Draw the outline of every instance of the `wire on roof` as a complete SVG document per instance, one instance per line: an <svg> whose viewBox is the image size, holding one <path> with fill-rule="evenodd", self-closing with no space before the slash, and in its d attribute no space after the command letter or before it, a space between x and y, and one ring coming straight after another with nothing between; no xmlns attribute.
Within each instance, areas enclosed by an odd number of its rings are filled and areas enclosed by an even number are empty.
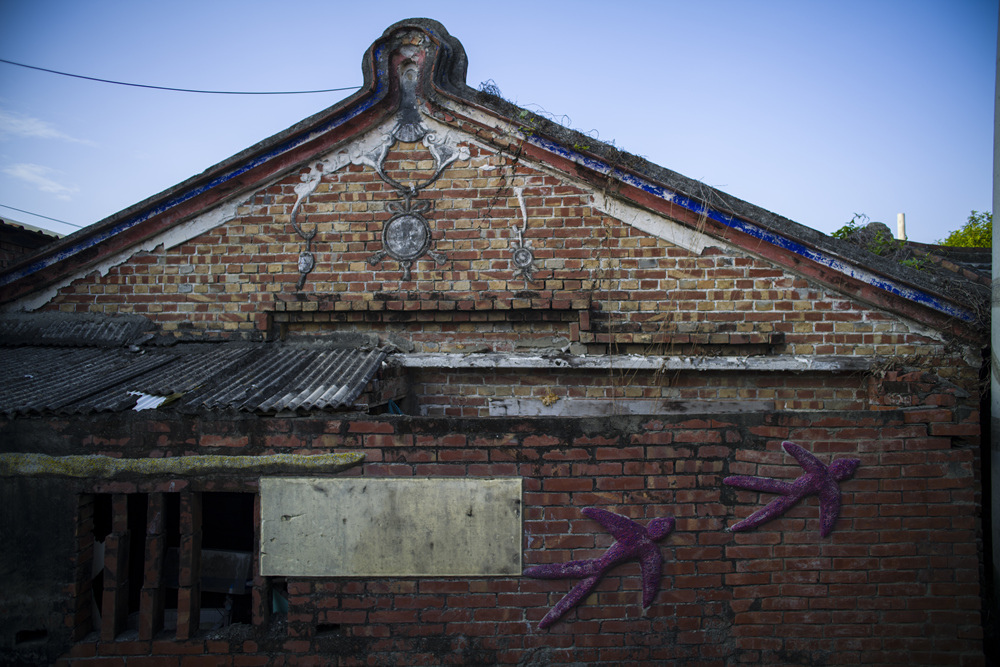
<svg viewBox="0 0 1000 667"><path fill-rule="evenodd" d="M361 86L355 86L316 90L284 91L233 91L205 90L170 87L124 82L75 74L34 66L3 59L0 59L0 63L7 64L63 76L104 83L125 86L176 92L228 95L287 95L310 94L334 92L359 89Z"/></svg>

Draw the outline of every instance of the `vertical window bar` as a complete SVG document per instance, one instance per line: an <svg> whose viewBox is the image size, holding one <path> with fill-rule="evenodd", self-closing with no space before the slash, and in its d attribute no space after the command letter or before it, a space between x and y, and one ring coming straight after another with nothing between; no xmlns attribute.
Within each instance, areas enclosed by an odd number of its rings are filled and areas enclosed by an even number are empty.
<svg viewBox="0 0 1000 667"><path fill-rule="evenodd" d="M178 615L176 636L178 640L186 640L192 638L198 631L200 623L200 596L202 526L201 493L186 491L181 493L180 504L180 538L178 584Z"/></svg>
<svg viewBox="0 0 1000 667"><path fill-rule="evenodd" d="M77 558L73 595L75 601L72 640L81 641L93 628L94 621L92 612L93 604L93 595L92 578L95 541L94 536L94 494L80 494L78 501L78 515L76 524Z"/></svg>
<svg viewBox="0 0 1000 667"><path fill-rule="evenodd" d="M254 525L254 536L253 549L255 555L252 559L252 577L253 581L252 596L252 625L257 626L267 625L270 620L272 603L270 586L270 582L260 575L259 558L256 554L260 554L260 528L261 516L260 493L254 495L253 517Z"/></svg>
<svg viewBox="0 0 1000 667"><path fill-rule="evenodd" d="M128 616L128 573L129 561L128 498L127 494L112 494L112 531L106 539L102 627L101 640L111 641L125 629Z"/></svg>
<svg viewBox="0 0 1000 667"><path fill-rule="evenodd" d="M164 523L165 519L165 498L163 493L150 493L147 502L144 572L140 603L139 628L139 639L148 641L163 628L164 614L164 589L163 576L165 549Z"/></svg>

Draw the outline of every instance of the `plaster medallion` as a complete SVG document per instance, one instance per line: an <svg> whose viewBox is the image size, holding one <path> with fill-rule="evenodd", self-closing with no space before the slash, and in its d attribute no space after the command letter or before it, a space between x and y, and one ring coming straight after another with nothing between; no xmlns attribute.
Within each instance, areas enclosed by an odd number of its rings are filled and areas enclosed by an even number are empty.
<svg viewBox="0 0 1000 667"><path fill-rule="evenodd" d="M423 255L429 247L431 234L427 221L417 213L398 213L384 224L382 237L385 249L389 256L398 261L412 261Z"/></svg>
<svg viewBox="0 0 1000 667"><path fill-rule="evenodd" d="M315 257L310 251L305 251L300 254L298 262L298 269L300 273L300 280L304 281L305 276L315 267Z"/></svg>
<svg viewBox="0 0 1000 667"><path fill-rule="evenodd" d="M516 272L522 274L526 280L530 281L532 277L534 257L530 247L524 246L514 248L512 260L514 264Z"/></svg>

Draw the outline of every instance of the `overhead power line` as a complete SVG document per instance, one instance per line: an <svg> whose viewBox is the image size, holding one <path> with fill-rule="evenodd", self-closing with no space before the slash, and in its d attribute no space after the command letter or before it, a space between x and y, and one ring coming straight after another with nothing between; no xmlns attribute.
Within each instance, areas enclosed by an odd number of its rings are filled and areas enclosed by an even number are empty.
<svg viewBox="0 0 1000 667"><path fill-rule="evenodd" d="M64 72L21 63L8 60L0 59L0 63L3 63L20 67L74 78L116 85L176 92L227 95L287 95L310 94L334 92L359 89L361 86L355 86L316 90L284 91L235 91L205 90L170 87L124 82Z"/></svg>
<svg viewBox="0 0 1000 667"><path fill-rule="evenodd" d="M40 218L63 224L77 228L82 228L82 226L54 218L42 215L18 208L2 204L0 204L0 208L4 208Z"/></svg>

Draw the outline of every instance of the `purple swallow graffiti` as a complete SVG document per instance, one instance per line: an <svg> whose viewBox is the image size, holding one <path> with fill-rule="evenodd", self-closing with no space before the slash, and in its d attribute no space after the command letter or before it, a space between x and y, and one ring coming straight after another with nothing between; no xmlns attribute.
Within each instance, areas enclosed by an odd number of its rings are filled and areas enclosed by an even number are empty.
<svg viewBox="0 0 1000 667"><path fill-rule="evenodd" d="M779 494L780 496L746 518L733 525L729 530L737 532L753 528L780 516L806 496L815 494L819 496L821 536L825 537L830 533L839 514L840 504L840 492L838 483L851 477L860 463L860 459L835 459L828 468L813 455L793 442L782 442L783 449L796 459L805 472L792 483L772 479L747 476L730 476L722 480L725 484L748 490Z"/></svg>
<svg viewBox="0 0 1000 667"><path fill-rule="evenodd" d="M658 592L662 568L662 557L656 542L671 532L675 524L674 518L654 518L644 528L633 520L598 508L584 508L582 513L599 522L617 540L600 558L530 567L523 572L525 576L542 579L578 578L582 580L548 612L538 625L542 629L549 627L571 608L587 596L609 569L624 561L639 558L643 592L642 599L644 608L649 608Z"/></svg>

